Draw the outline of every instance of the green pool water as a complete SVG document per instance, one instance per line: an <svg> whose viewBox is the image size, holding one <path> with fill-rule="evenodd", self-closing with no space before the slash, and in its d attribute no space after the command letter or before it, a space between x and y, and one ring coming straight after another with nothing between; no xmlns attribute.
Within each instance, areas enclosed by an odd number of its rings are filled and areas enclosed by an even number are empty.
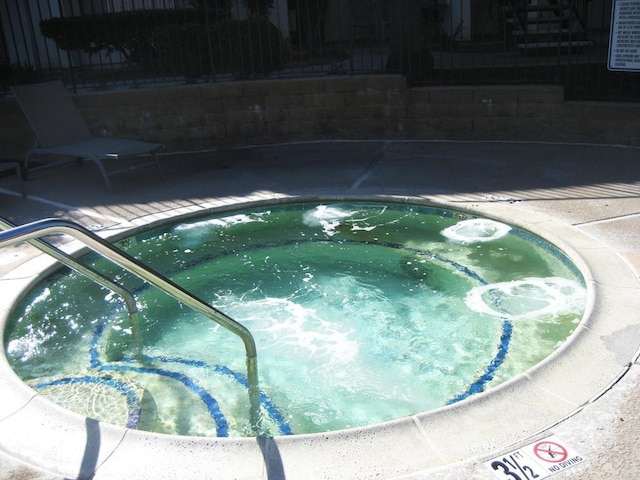
<svg viewBox="0 0 640 480"><path fill-rule="evenodd" d="M370 203L300 204L260 207L183 220L116 241L116 245L249 328L257 343L264 434L274 435L322 432L377 423L441 407L494 387L540 362L567 339L583 315L586 292L579 272L557 248L526 231L460 212L422 206ZM203 436L250 436L244 348L240 339L137 279L92 255L85 260L126 286L137 298L142 328L142 355L138 355L125 307L118 297L64 268L43 279L13 310L5 335L5 353L17 374L42 394L72 410L105 421L161 433Z"/></svg>

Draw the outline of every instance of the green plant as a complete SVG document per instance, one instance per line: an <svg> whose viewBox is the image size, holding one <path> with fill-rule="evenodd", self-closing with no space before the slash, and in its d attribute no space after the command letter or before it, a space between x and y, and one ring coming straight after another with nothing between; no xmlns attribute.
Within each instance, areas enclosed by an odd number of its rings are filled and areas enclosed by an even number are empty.
<svg viewBox="0 0 640 480"><path fill-rule="evenodd" d="M274 0L243 0L243 2L248 11L250 15L256 17L263 16L267 16L269 9L273 8Z"/></svg>
<svg viewBox="0 0 640 480"><path fill-rule="evenodd" d="M280 31L265 17L254 17L247 20L228 20L217 24L215 33L218 37L218 49L213 51L220 60L222 68L228 66L233 70L244 75L267 74L282 67L282 63L279 53L282 49L283 41Z"/></svg>
<svg viewBox="0 0 640 480"><path fill-rule="evenodd" d="M91 54L103 53L109 55L117 51L127 62L149 69L154 69L157 63L158 51L152 40L155 32L160 29L186 24L194 24L203 25L217 21L228 16L228 8L215 9L202 6L202 8L180 9L171 10L167 9L139 10L119 12L107 14L51 18L40 22L41 33L46 37L53 40L60 49L71 51L81 51Z"/></svg>
<svg viewBox="0 0 640 480"><path fill-rule="evenodd" d="M12 85L18 85L23 84L36 83L42 80L42 74L33 66L27 63L20 65L16 63L12 64L5 62L0 67L0 80L3 84Z"/></svg>
<svg viewBox="0 0 640 480"><path fill-rule="evenodd" d="M205 25L195 24L174 25L156 31L153 40L158 52L159 64L163 71L170 74L183 74L188 81L193 81L202 76L214 73L232 73L242 75L264 75L282 67L282 61L279 53L283 46L283 39L279 30L263 17L252 17L245 20L226 20L212 24L208 29Z"/></svg>
<svg viewBox="0 0 640 480"><path fill-rule="evenodd" d="M155 32L153 39L158 51L158 60L159 68L164 72L171 75L184 75L189 84L202 76L212 73L211 64L202 52L207 49L207 31L203 25L193 23L188 24L168 26Z"/></svg>

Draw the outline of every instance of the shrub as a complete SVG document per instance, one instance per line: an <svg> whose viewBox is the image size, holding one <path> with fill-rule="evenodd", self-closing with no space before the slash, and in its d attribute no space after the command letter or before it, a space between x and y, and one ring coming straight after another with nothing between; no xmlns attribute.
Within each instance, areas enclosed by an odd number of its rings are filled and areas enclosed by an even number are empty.
<svg viewBox="0 0 640 480"><path fill-rule="evenodd" d="M154 44L158 50L158 60L159 68L164 72L171 75L184 75L189 83L200 77L211 73L211 63L207 58L207 37L206 26L194 23L170 26L158 30L153 37Z"/></svg>
<svg viewBox="0 0 640 480"><path fill-rule="evenodd" d="M283 47L283 39L279 30L263 17L253 17L246 20L226 20L212 24L209 29L204 25L195 23L169 26L156 31L153 40L158 52L160 67L168 74L183 74L189 82L202 76L214 73L231 73L244 76L253 75L264 75L281 68L282 64L281 54Z"/></svg>
<svg viewBox="0 0 640 480"><path fill-rule="evenodd" d="M33 83L37 83L43 80L41 72L31 65L27 63L20 65L16 63L10 64L6 62L0 64L0 81L6 90L8 85L17 85Z"/></svg>
<svg viewBox="0 0 640 480"><path fill-rule="evenodd" d="M203 9L153 9L118 12L106 14L63 17L56 17L39 22L41 33L46 37L53 40L60 49L71 51L81 51L91 54L103 52L107 54L118 52L130 63L140 65L148 69L155 66L158 52L152 42L153 34L156 30L170 26L191 23L206 24L207 20ZM209 9L208 14L210 23L228 15L228 11Z"/></svg>

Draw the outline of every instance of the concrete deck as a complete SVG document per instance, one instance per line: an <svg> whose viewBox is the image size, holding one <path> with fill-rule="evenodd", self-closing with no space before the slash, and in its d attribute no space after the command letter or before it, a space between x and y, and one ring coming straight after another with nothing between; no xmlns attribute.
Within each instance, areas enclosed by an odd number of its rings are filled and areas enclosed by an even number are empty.
<svg viewBox="0 0 640 480"><path fill-rule="evenodd" d="M414 197L511 221L551 237L583 258L593 299L581 333L545 365L499 391L429 415L413 417L420 441L407 432L407 444L362 443L363 456L343 459L348 467L304 470L312 457L324 457L323 446L305 451L279 440L271 447L260 444L263 455L273 460L280 448L279 466L269 462L254 475L238 474L238 478L317 478L496 479L483 463L552 433L578 451L587 460L552 476L558 479L640 479L640 365L638 358L640 340L640 149L632 147L492 142L320 142L258 147L224 151L166 155L160 160L167 180L162 181L150 164L112 178L114 194L106 192L96 168L89 164L81 168L74 164L35 172L26 184L28 198L22 198L17 177L0 177L0 215L17 225L46 217L68 218L105 235L180 213L203 210L236 202L290 196L343 196L388 195ZM151 460L136 456L135 450L123 455L116 445L130 443L115 430L103 429L102 446L86 446L85 452L58 452L59 465L41 463L28 450L29 434L30 423L15 423L21 409L27 411L39 400L29 398L24 405L8 405L3 390L0 411L0 479L47 479L77 476L98 469L94 478L231 478L232 464L226 475L190 462L173 471L158 473ZM25 244L0 249L0 276L11 277L39 253ZM386 470L367 458L392 456L402 450L413 451L412 465ZM8 310L6 288L0 282L0 310ZM87 453L101 448L109 451L88 459ZM340 452L326 453L327 462L336 460ZM346 450L357 437L342 438ZM6 388L6 372L0 374L0 388ZM51 423L66 421L56 413ZM182 457L174 456L171 464L181 464ZM58 441L42 438L43 445ZM562 408L552 406L555 398ZM199 441L189 447L198 450ZM143 435L137 440L152 441Z"/></svg>

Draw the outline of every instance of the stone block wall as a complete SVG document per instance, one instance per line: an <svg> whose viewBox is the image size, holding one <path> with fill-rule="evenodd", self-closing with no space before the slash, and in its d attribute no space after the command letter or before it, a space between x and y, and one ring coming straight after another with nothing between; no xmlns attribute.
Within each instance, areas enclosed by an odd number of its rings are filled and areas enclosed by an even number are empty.
<svg viewBox="0 0 640 480"><path fill-rule="evenodd" d="M138 139L164 143L171 152L310 140L348 139L457 140L501 140L640 145L640 104L591 102L565 102L562 86L477 86L408 88L402 76L381 75L377 76L332 77L328 76L303 79L255 81L88 93L73 97L95 135ZM0 157L21 158L33 142L33 135L15 100L10 97L0 100Z"/></svg>

